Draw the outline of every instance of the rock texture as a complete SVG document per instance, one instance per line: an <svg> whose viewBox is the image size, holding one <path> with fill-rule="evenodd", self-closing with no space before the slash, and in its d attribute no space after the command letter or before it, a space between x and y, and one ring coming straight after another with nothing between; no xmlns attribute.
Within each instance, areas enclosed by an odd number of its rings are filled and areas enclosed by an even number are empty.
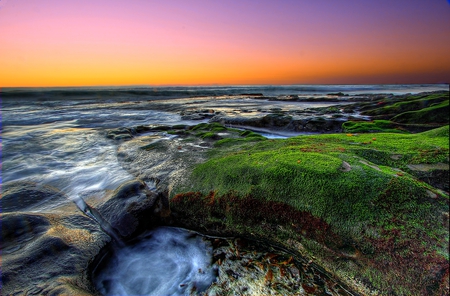
<svg viewBox="0 0 450 296"><path fill-rule="evenodd" d="M84 213L60 191L54 188L29 182L15 182L3 185L2 192L2 295L91 295L96 293L90 281L89 266L101 249L111 242L111 238L100 223ZM143 227L148 227L159 218L163 207L158 194L148 191L143 182L136 180L123 185L114 192L100 200L91 200L87 202L95 206L98 215L111 225L120 238L126 239Z"/></svg>

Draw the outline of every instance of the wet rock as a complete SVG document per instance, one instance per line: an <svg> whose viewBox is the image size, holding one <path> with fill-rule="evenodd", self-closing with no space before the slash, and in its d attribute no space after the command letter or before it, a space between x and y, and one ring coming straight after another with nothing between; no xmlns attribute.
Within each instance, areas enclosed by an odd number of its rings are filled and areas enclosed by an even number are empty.
<svg viewBox="0 0 450 296"><path fill-rule="evenodd" d="M18 211L2 214L2 279L3 283L2 290L2 295L42 295L51 294L58 295L62 294L69 295L92 295L94 291L88 279L87 271L89 263L99 251L110 239L92 219L81 214L74 204L67 204L53 209L53 213L35 213Z"/></svg>
<svg viewBox="0 0 450 296"><path fill-rule="evenodd" d="M182 115L181 118L183 120L202 120L208 117L203 114L188 114L186 115Z"/></svg>
<svg viewBox="0 0 450 296"><path fill-rule="evenodd" d="M341 132L342 130L342 124L344 121L337 118L336 119L330 118L317 117L309 120L305 122L306 123L302 126L304 131L315 132Z"/></svg>
<svg viewBox="0 0 450 296"><path fill-rule="evenodd" d="M317 133L342 132L342 125L347 119L344 115L340 114L337 117L332 114L326 117L320 116L310 116L306 117L301 115L293 115L285 114L285 112L279 111L277 113L263 114L257 114L250 116L242 116L238 115L234 116L218 115L210 119L210 122L218 122L224 125L240 126L260 128L264 128L270 130L279 130L297 132L313 132Z"/></svg>
<svg viewBox="0 0 450 296"><path fill-rule="evenodd" d="M117 128L119 129L114 129L107 132L107 138L113 139L116 140L123 140L130 139L133 137L133 133L135 133L135 131L128 128Z"/></svg>
<svg viewBox="0 0 450 296"><path fill-rule="evenodd" d="M188 110L180 112L181 118L183 120L202 120L213 117L215 115L215 111L212 109L202 109L198 110Z"/></svg>
<svg viewBox="0 0 450 296"><path fill-rule="evenodd" d="M99 253L112 239L96 220L86 215L62 192L49 186L36 184L31 182L14 182L7 185L2 198L3 209L2 220L2 295L95 295L96 291L89 280L89 265ZM119 232L125 238L157 221L164 211L168 211L168 203L161 200L166 196L150 192L142 181L135 180L125 183L111 194L100 198L87 198L93 210L97 212ZM17 199L19 203L12 204L12 199Z"/></svg>
<svg viewBox="0 0 450 296"><path fill-rule="evenodd" d="M206 142L208 139L197 138L187 142L180 137L169 139L161 135L156 135L149 137L138 137L129 141L124 142L119 146L118 153L118 159L123 168L140 180L155 180L159 192L170 193L173 185L187 177L188 172L190 167L205 160L206 156L204 152L208 150L211 145Z"/></svg>
<svg viewBox="0 0 450 296"><path fill-rule="evenodd" d="M307 287L310 295L353 295L349 292L345 291L345 287L328 275L322 272L312 265L294 259L293 255L284 251L278 250L263 243L244 239L220 239L226 243L214 248L214 262L218 269L218 276L216 281L204 293L208 295L223 295L227 294L231 291L240 295L303 295L306 291L303 286Z"/></svg>
<svg viewBox="0 0 450 296"><path fill-rule="evenodd" d="M343 92L340 92L336 93L330 93L326 95L333 96L348 96L348 94L344 94Z"/></svg>
<svg viewBox="0 0 450 296"><path fill-rule="evenodd" d="M123 238L130 237L140 226L140 228L144 227L144 224L139 224L142 217L147 213L152 210L158 198L162 198L164 196L159 196L158 194L147 189L144 182L137 180L133 180L121 185L112 195L107 201L96 206L96 208L99 212Z"/></svg>
<svg viewBox="0 0 450 296"><path fill-rule="evenodd" d="M3 184L2 191L1 204L3 212L26 211L34 210L39 208L41 211L43 205L49 205L61 203L67 201L67 197L62 192L55 188L48 185L39 184L34 182L20 181L10 182Z"/></svg>

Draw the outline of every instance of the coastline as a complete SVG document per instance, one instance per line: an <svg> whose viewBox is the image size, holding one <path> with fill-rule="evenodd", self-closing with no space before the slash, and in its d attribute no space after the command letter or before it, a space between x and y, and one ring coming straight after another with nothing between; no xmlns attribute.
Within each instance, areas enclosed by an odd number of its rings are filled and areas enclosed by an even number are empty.
<svg viewBox="0 0 450 296"><path fill-rule="evenodd" d="M228 235L267 240L298 252L335 276L362 294L390 293L400 289L424 292L410 281L398 282L388 274L384 275L370 264L403 271L410 254L420 249L415 243L421 240L426 242L431 257L417 257L413 268L430 270L429 276L439 284L425 286L430 296L448 290L445 265L448 261L440 248L448 241L448 212L445 220L445 210L448 205L448 184L442 183L448 176L448 121L441 130L422 122L429 133L408 132L393 126L380 125L381 132L397 128L401 133L369 133L374 125L363 131L336 134L322 129L314 135L282 139L268 139L252 132L230 128L212 120L218 110L203 112L194 105L177 105L172 101L163 106L174 113L193 107L193 114L208 114L213 116L191 121L198 125L141 125L105 129L102 137L117 144L117 155L120 165L138 180L129 182L118 189L103 196L85 196L88 204L99 211L126 240L145 230L162 224L180 226L216 235ZM2 205L23 199L22 209L4 207L2 215L4 244L2 248L4 264L3 282L5 291L27 291L31 294L47 291L80 295L81 291L87 295L95 291L89 282L90 262L111 240L95 222L83 214L72 204L46 209L36 200L29 200L26 196L40 197L45 203L68 199L61 190L28 184L10 184L2 189ZM261 113L260 122L270 114L280 114L275 121L267 121L266 128L283 130L283 126L274 124L289 116L290 109L272 110L271 101L267 101L269 114ZM434 216L439 220L424 220L434 225L420 226L410 212L402 209L407 204L423 217ZM353 217L362 231L340 224L338 216ZM433 107L441 104L438 97L421 94L413 100L427 100ZM362 102L357 108L385 107L378 104L382 98ZM380 216L371 214L355 217L357 206L369 208ZM36 273L36 262L45 263L49 272L39 277ZM394 248L410 243L411 253L397 255ZM439 170L421 171L423 162L439 165ZM255 113L248 105L240 108L237 116ZM388 256L399 264L395 267L380 259L379 254ZM295 190L301 202L287 199ZM19 281L14 275L19 271L29 276ZM411 188L412 199L403 193L402 188ZM362 269L359 277L350 271L356 266ZM308 177L306 183L294 177L298 174ZM71 268L74 258L71 254L76 254L77 268ZM227 185L237 190L237 195L230 194ZM394 214L400 214L402 220L390 220ZM325 188L340 188L334 195ZM389 190L373 191L375 185ZM51 263L53 256L58 256L61 261ZM401 198L401 207L391 199ZM345 212L334 216L332 209ZM338 202L324 207L318 201L325 203ZM316 181L328 184L323 189ZM421 143L419 149L409 143ZM223 112L237 112L231 107ZM391 107L399 102L390 99ZM268 269L259 276L266 278ZM431 208L422 207L423 203L430 204ZM327 106L319 112L325 111L334 106ZM9 152L9 142L3 149ZM25 261L24 256L36 259ZM154 181L154 190L148 186ZM193 194L202 187L203 192ZM217 181L207 180L213 176ZM170 197L170 211L167 206Z"/></svg>

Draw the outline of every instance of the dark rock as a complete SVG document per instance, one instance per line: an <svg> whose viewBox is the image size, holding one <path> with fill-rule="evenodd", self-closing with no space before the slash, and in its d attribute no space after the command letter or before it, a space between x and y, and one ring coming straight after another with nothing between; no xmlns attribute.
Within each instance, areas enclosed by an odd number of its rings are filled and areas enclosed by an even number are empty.
<svg viewBox="0 0 450 296"><path fill-rule="evenodd" d="M187 110L180 112L181 118L183 120L202 120L213 117L214 116L216 112L212 109L202 109L198 110Z"/></svg>
<svg viewBox="0 0 450 296"><path fill-rule="evenodd" d="M347 119L343 115L336 117L312 117L300 119L281 113L271 113L266 115L250 117L243 117L238 116L234 117L222 116L216 116L211 119L210 122L218 122L225 125L242 126L278 130L298 132L315 132L319 133L328 132L342 132L341 125Z"/></svg>
<svg viewBox="0 0 450 296"><path fill-rule="evenodd" d="M151 126L149 130L150 131L156 132L165 131L171 130L172 128L171 126L163 125L153 125L155 126Z"/></svg>
<svg viewBox="0 0 450 296"><path fill-rule="evenodd" d="M41 215L33 214L5 213L2 217L2 248L3 254L9 254L13 250L23 248L23 244L44 233L49 229L50 223L46 217Z"/></svg>
<svg viewBox="0 0 450 296"><path fill-rule="evenodd" d="M288 125L292 120L292 116L280 114L268 114L261 119L262 126L269 127L284 127Z"/></svg>
<svg viewBox="0 0 450 296"><path fill-rule="evenodd" d="M208 117L204 114L200 114L196 113L194 114L182 115L181 118L183 120L203 120Z"/></svg>
<svg viewBox="0 0 450 296"><path fill-rule="evenodd" d="M449 184L450 176L448 168L447 170L433 169L435 170L430 170L426 171L422 170L410 170L410 173L416 177L420 180L425 182L436 188L449 192L450 190Z"/></svg>
<svg viewBox="0 0 450 296"><path fill-rule="evenodd" d="M32 182L18 181L14 182L10 182L3 184L1 201L2 211L5 212L24 211L35 210L44 204L48 204L52 203L56 204L67 200L67 196L57 189L48 185L44 185Z"/></svg>
<svg viewBox="0 0 450 296"><path fill-rule="evenodd" d="M239 95L242 96L252 96L252 97L265 96L261 93L243 93Z"/></svg>
<svg viewBox="0 0 450 296"><path fill-rule="evenodd" d="M136 133L135 131L127 128L117 128L119 129L114 129L107 132L107 138L110 138L116 140L123 140L130 139L132 138L134 133Z"/></svg>
<svg viewBox="0 0 450 296"><path fill-rule="evenodd" d="M348 96L348 94L344 94L343 92L340 92L336 93L330 93L326 95L335 96Z"/></svg>
<svg viewBox="0 0 450 296"><path fill-rule="evenodd" d="M141 133L146 132L151 130L152 129L148 126L141 126L143 125L135 127L136 134L137 133Z"/></svg>
<svg viewBox="0 0 450 296"><path fill-rule="evenodd" d="M85 216L72 204L61 207L60 213L57 208L52 214L19 212L5 213L2 217L2 278L3 282L2 295L18 295L90 295L95 293L88 279L87 271L89 263L99 251L110 239L91 218Z"/></svg>
<svg viewBox="0 0 450 296"><path fill-rule="evenodd" d="M144 211L149 211L155 203L158 196L157 193L148 190L144 182L135 179L124 184L115 190L111 198L96 207L98 211L122 237L129 237L138 229L140 220Z"/></svg>
<svg viewBox="0 0 450 296"><path fill-rule="evenodd" d="M49 186L42 186L29 182L14 182L7 185L1 201L8 211L2 214L2 295L96 295L97 293L90 282L89 265L99 253L111 240L96 221L82 212L61 192ZM105 196L100 200L94 199L90 202L95 205L92 209L108 222L124 237L128 237L132 234L159 222L159 217L167 216L170 211L166 195L149 191L142 181L134 180L122 185L109 196ZM18 199L18 203L13 206L12 199Z"/></svg>

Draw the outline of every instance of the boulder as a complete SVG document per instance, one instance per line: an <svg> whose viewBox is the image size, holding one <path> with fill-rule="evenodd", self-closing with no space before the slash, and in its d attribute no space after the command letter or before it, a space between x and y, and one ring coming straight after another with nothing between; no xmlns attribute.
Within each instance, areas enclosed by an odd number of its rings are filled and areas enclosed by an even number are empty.
<svg viewBox="0 0 450 296"><path fill-rule="evenodd" d="M151 223L158 223L159 216L167 216L169 212L167 200L164 200L164 195L149 191L142 181L136 180L123 184L110 195L104 196L101 200L89 199L88 211L83 212L62 192L52 187L31 182L16 182L4 185L2 200L3 211L2 218L2 295L98 295L90 280L90 264L103 248L111 242L107 229L102 223L108 224L123 238L127 238L144 228L149 227ZM19 201L13 204L13 200Z"/></svg>

